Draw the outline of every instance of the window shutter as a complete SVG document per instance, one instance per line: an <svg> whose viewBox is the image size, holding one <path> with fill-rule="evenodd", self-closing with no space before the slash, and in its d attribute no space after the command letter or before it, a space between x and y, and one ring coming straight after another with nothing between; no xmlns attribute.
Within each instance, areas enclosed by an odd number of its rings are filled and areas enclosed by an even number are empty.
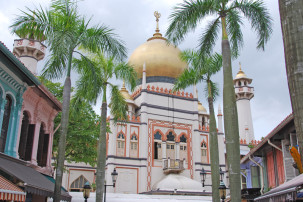
<svg viewBox="0 0 303 202"><path fill-rule="evenodd" d="M289 144L290 144L289 140L282 140L282 148L283 154L284 164L285 180L288 181L292 179L296 176L295 168L291 165L293 165L293 159L289 151Z"/></svg>

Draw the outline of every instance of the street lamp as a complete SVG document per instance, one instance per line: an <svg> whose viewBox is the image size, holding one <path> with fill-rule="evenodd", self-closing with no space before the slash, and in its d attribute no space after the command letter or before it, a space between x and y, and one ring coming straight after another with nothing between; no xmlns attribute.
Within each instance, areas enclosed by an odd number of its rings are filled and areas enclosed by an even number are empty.
<svg viewBox="0 0 303 202"><path fill-rule="evenodd" d="M206 173L204 169L203 167L200 173L200 174L202 185L203 188L205 186L204 181L205 183Z"/></svg>
<svg viewBox="0 0 303 202"><path fill-rule="evenodd" d="M88 197L89 199L91 187L89 182L88 181L84 184L83 191L83 196L85 200L85 202L87 202Z"/></svg>
<svg viewBox="0 0 303 202"><path fill-rule="evenodd" d="M106 187L109 186L115 187L116 181L117 181L118 173L117 174L115 167L112 173L111 172L112 180L113 184L111 185L106 185L106 183L105 181L104 188L104 202L106 202Z"/></svg>
<svg viewBox="0 0 303 202"><path fill-rule="evenodd" d="M226 187L223 181L221 181L220 184L219 189L220 197L222 200L222 202L224 202L224 201L226 197Z"/></svg>

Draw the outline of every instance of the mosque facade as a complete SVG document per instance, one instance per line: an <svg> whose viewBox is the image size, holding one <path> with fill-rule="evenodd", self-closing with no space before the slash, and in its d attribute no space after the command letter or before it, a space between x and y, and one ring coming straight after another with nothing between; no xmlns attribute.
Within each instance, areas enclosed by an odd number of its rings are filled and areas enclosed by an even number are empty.
<svg viewBox="0 0 303 202"><path fill-rule="evenodd" d="M209 129L209 114L198 99L197 90L195 86L191 89L193 93L184 91L172 92L175 80L189 66L179 58L181 52L176 46L169 44L160 32L157 24L156 32L144 43L135 49L128 61L134 68L139 77L135 91L129 92L123 85L120 91L128 103L128 120L124 122L114 123L113 117L108 117L111 133L107 133L107 147L106 180L107 184L112 184L111 174L115 168L118 173L118 178L115 188L108 186L108 192L125 193L165 193L194 194L203 192L207 194L211 194L211 181ZM241 69L234 80L239 118L241 156L249 152L248 144L254 139L250 105L250 100L253 96L253 88L248 85L252 82ZM80 184L86 181L95 183L95 169L84 164L70 164L66 163L67 172L63 180L63 185L70 191L78 191L82 188ZM225 174L223 181L228 187L228 178L225 153L225 137L223 131L223 115L219 106L217 117L218 135L219 166ZM203 168L207 172L203 188L201 181L200 173Z"/></svg>

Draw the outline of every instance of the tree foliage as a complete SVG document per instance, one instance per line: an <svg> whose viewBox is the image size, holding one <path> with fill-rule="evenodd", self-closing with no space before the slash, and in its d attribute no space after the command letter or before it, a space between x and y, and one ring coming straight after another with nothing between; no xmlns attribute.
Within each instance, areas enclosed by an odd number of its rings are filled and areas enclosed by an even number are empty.
<svg viewBox="0 0 303 202"><path fill-rule="evenodd" d="M99 130L100 116L97 115L89 103L84 101L79 102L76 98L72 98L71 103L70 116L68 129L66 145L65 158L68 162L83 162L92 166L96 166L97 152L97 145ZM63 92L63 86L59 83L54 83L40 76L40 80L60 102L62 100ZM54 135L53 148L53 157L56 157L58 149L59 136L61 136L58 129ZM60 123L61 117L61 111L54 120L55 124L56 129Z"/></svg>

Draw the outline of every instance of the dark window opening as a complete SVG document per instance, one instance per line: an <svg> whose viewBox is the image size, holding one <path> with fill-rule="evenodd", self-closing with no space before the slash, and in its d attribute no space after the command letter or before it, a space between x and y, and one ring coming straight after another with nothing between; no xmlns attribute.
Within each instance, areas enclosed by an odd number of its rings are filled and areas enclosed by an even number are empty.
<svg viewBox="0 0 303 202"><path fill-rule="evenodd" d="M154 139L161 140L161 134L158 132L157 131L154 135Z"/></svg>
<svg viewBox="0 0 303 202"><path fill-rule="evenodd" d="M35 128L35 124L29 124L28 133L28 135L26 145L25 152L25 156L24 160L26 161L30 161L31 159L32 154L32 150L34 138Z"/></svg>
<svg viewBox="0 0 303 202"><path fill-rule="evenodd" d="M172 132L169 132L168 136L167 134L167 141L175 141L175 137Z"/></svg>
<svg viewBox="0 0 303 202"><path fill-rule="evenodd" d="M29 121L29 117L28 113L24 111L23 113L23 117L22 122L21 131L19 143L19 147L18 151L20 159L25 160L25 158L26 146L28 137Z"/></svg>
<svg viewBox="0 0 303 202"><path fill-rule="evenodd" d="M187 139L185 135L182 135L180 138L180 142L182 142L186 143L187 141Z"/></svg>
<svg viewBox="0 0 303 202"><path fill-rule="evenodd" d="M0 152L4 152L6 144L6 142L9 126L11 110L12 102L11 98L8 96L6 96L6 103L4 108L4 112L2 126L0 140Z"/></svg>
<svg viewBox="0 0 303 202"><path fill-rule="evenodd" d="M154 159L158 159L158 143L156 142L154 142Z"/></svg>
<svg viewBox="0 0 303 202"><path fill-rule="evenodd" d="M37 162L38 166L44 167L43 166L43 162L42 162L44 146L44 140L45 136L44 132L45 134L44 129L44 124L41 124L40 128L39 137L38 145L37 158Z"/></svg>

